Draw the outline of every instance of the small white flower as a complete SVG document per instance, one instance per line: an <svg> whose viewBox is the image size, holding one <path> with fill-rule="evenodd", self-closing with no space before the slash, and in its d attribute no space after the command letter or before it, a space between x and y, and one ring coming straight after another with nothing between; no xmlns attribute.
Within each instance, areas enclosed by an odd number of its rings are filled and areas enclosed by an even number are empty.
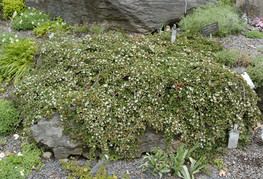
<svg viewBox="0 0 263 179"><path fill-rule="evenodd" d="M24 155L20 152L16 155L18 156L22 156Z"/></svg>
<svg viewBox="0 0 263 179"><path fill-rule="evenodd" d="M14 134L13 136L16 141L19 137L19 135L18 134Z"/></svg>
<svg viewBox="0 0 263 179"><path fill-rule="evenodd" d="M20 170L20 175L23 176L24 176L24 170L22 170L21 172Z"/></svg>
<svg viewBox="0 0 263 179"><path fill-rule="evenodd" d="M0 160L2 160L5 156L5 154L4 153L0 153Z"/></svg>

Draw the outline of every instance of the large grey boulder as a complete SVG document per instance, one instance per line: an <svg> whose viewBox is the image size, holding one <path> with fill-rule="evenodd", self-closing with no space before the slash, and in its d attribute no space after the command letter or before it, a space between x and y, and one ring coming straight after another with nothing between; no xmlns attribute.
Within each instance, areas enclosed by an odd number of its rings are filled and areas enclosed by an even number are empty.
<svg viewBox="0 0 263 179"><path fill-rule="evenodd" d="M71 24L91 23L96 22L105 24L111 27L120 27L130 31L136 32L147 33L160 28L165 21L166 24L173 23L179 19L185 12L200 5L204 3L211 2L216 2L216 0L25 0L26 4L30 7L35 7L36 9L43 10L50 14L52 16L59 16L63 18L67 23Z"/></svg>
<svg viewBox="0 0 263 179"><path fill-rule="evenodd" d="M55 114L51 117L51 121L45 118L41 119L36 125L33 125L30 129L33 137L35 141L44 145L51 149L53 151L55 158L59 159L63 159L66 158L71 155L80 155L82 152L82 143L78 142L72 142L71 138L63 134L63 128L61 127L61 123L59 120L59 114Z"/></svg>
<svg viewBox="0 0 263 179"><path fill-rule="evenodd" d="M63 133L63 127L61 127L61 122L59 119L59 114L55 113L51 118L51 120L43 118L36 124L31 127L31 132L33 137L35 141L47 147L52 150L56 159L64 159L71 155L82 155L85 157L89 156L89 150L83 148L83 144L80 142L72 142L71 138ZM141 142L138 149L140 150L138 157L140 157L142 153L148 152L152 151L156 146L164 150L165 150L169 153L174 153L181 144L181 141L175 138L169 149L165 140L163 132L157 132L151 128L147 128L144 134L141 138ZM97 151L96 154L98 156L101 154L100 151Z"/></svg>
<svg viewBox="0 0 263 179"><path fill-rule="evenodd" d="M262 101L258 101L258 106L262 113L263 111L263 87L258 87L260 88L256 88L256 90L255 90L258 96L261 100Z"/></svg>
<svg viewBox="0 0 263 179"><path fill-rule="evenodd" d="M236 0L236 4L237 8L238 8L245 12L251 17L251 16L254 17L252 16L262 17L263 15L263 0Z"/></svg>
<svg viewBox="0 0 263 179"><path fill-rule="evenodd" d="M178 150L177 149L182 143L180 140L175 138L172 143L169 149L168 146L166 140L165 142L164 133L162 132L157 132L154 130L150 128L147 128L145 133L144 134L141 138L141 142L139 146L140 154L140 155L143 153L152 151L155 147L158 147L163 150L168 152L169 153L174 153Z"/></svg>

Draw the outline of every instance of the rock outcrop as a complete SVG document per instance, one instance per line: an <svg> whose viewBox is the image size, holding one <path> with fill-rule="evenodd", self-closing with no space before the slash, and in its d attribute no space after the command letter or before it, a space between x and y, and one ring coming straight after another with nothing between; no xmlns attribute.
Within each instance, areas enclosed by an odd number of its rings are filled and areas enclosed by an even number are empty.
<svg viewBox="0 0 263 179"><path fill-rule="evenodd" d="M257 16L258 17L263 17L263 1L261 0L237 0L236 3L237 8L241 9L242 11L247 13L251 18L251 16L253 17Z"/></svg>
<svg viewBox="0 0 263 179"><path fill-rule="evenodd" d="M178 147L181 145L181 141L179 140L174 139L174 140L171 145L169 149L167 148L167 144L165 140L164 135L162 132L158 132L158 134L155 130L151 129L148 128L144 134L141 139L141 142L139 146L140 151L141 155L143 153L152 151L155 147L159 147L159 148L168 152L169 153L174 153L176 152Z"/></svg>
<svg viewBox="0 0 263 179"><path fill-rule="evenodd" d="M263 113L263 87L259 87L261 88L256 88L256 90L255 90L258 96L261 100L262 101L258 101L258 106L262 113Z"/></svg>
<svg viewBox="0 0 263 179"><path fill-rule="evenodd" d="M36 125L34 125L30 128L34 139L36 142L40 143L49 148L53 151L55 158L59 159L63 159L66 158L71 155L80 155L82 152L82 143L78 142L76 143L72 142L71 138L62 133L64 129L61 127L61 123L59 120L59 114L55 114L51 117L51 121L45 118L41 119Z"/></svg>
<svg viewBox="0 0 263 179"><path fill-rule="evenodd" d="M216 2L216 0L24 0L29 7L33 7L39 10L44 10L52 16L59 16L63 18L67 23L71 24L93 23L93 22L105 24L111 27L119 27L133 32L148 33L160 28L164 22L167 24L171 24L179 20L182 15L187 11L200 5L204 3L211 2Z"/></svg>
<svg viewBox="0 0 263 179"><path fill-rule="evenodd" d="M31 132L33 137L35 141L43 145L52 150L56 159L64 159L71 155L81 155L81 154L85 157L89 156L89 150L83 148L83 144L80 142L72 142L71 138L63 133L63 127L61 127L61 121L59 121L59 114L55 113L51 118L51 120L43 118L36 124L31 127ZM141 138L141 142L139 146L140 151L139 158L142 153L148 152L152 151L156 146L164 150L167 150L168 153L172 153L176 152L176 150L181 144L180 140L174 140L171 145L169 149L167 148L167 144L164 138L164 134L161 132L156 132L155 130L148 128L144 134ZM97 151L96 154L98 156L101 154L100 151Z"/></svg>

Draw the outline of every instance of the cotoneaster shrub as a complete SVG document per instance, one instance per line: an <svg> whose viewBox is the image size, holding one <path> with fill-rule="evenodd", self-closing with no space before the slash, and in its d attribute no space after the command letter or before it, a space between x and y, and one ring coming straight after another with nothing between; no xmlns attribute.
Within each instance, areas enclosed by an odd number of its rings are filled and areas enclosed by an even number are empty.
<svg viewBox="0 0 263 179"><path fill-rule="evenodd" d="M10 131L14 130L15 126L18 125L19 121L19 112L14 106L12 103L13 102L5 101L0 99L0 135L5 135L9 133Z"/></svg>
<svg viewBox="0 0 263 179"><path fill-rule="evenodd" d="M252 127L259 118L260 112L256 105L257 101L256 93L246 84L240 76L222 65L213 62L213 53L223 49L215 41L198 36L178 35L178 39L173 45L170 41L170 34L164 34L150 35L144 38L129 37L129 35L113 31L103 34L87 35L82 39L77 40L68 35L56 36L40 45L40 55L43 65L31 72L15 89L16 102L21 108L24 127L30 126L41 118L50 116L55 112L59 112L66 132L76 140L81 140L90 150L90 156L94 155L96 150L100 150L104 153L119 155L123 157L129 157L136 151L142 135L147 127L153 128L157 131L163 131L169 144L176 135L180 135L183 142L192 146L199 144L201 148L200 152L212 153L218 147L226 144L228 131L232 128L234 124L238 124L241 132L241 143L245 141Z"/></svg>
<svg viewBox="0 0 263 179"><path fill-rule="evenodd" d="M219 31L215 33L215 35L220 36L224 36L228 35L232 33L236 33L240 32L246 27L246 23L241 20L235 10L234 7L218 2L219 3L208 3L204 5L202 5L195 9L193 13L189 14L180 21L179 25L182 29L186 31L190 31L192 33L196 33L201 32L202 28L203 27L211 23L218 22L219 27Z"/></svg>
<svg viewBox="0 0 263 179"><path fill-rule="evenodd" d="M22 13L25 10L26 6L23 0L2 0L2 4L3 18L6 20L12 17L15 12L18 14Z"/></svg>

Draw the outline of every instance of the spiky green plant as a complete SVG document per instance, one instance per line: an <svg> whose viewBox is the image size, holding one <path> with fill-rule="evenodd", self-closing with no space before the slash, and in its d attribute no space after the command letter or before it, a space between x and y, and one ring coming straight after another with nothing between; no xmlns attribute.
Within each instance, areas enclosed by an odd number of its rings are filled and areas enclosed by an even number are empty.
<svg viewBox="0 0 263 179"><path fill-rule="evenodd" d="M10 78L14 80L14 82L16 82L20 79L33 67L34 63L34 54L36 50L36 45L34 41L30 39L21 40L17 39L17 41L12 42L2 46L2 48L0 56L0 73L6 78Z"/></svg>

